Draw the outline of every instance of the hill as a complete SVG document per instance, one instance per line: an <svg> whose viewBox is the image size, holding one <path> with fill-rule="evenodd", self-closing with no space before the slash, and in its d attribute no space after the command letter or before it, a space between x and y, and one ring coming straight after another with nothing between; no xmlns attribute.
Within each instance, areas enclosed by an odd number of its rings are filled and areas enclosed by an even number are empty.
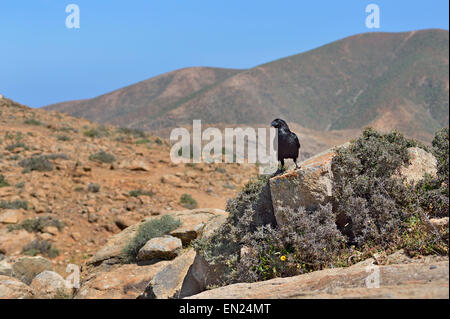
<svg viewBox="0 0 450 319"><path fill-rule="evenodd" d="M191 124L193 119L202 119L205 124L219 124L228 125L269 123L275 117L282 117L305 128L317 131L360 129L368 125L383 130L399 129L409 136L429 142L437 129L446 125L449 119L449 45L449 31L434 29L399 33L368 33L355 35L303 53L245 70L232 70L209 68L189 68L171 72L92 99L67 102L46 106L50 110L58 110L79 117L85 117L93 121L149 130L166 136L170 128Z"/></svg>

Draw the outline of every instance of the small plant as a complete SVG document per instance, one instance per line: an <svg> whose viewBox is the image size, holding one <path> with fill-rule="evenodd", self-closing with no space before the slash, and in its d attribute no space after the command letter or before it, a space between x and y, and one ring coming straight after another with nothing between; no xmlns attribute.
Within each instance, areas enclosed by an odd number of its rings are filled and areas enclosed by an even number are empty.
<svg viewBox="0 0 450 319"><path fill-rule="evenodd" d="M58 141L71 141L71 138L66 135L58 135L57 138Z"/></svg>
<svg viewBox="0 0 450 319"><path fill-rule="evenodd" d="M4 175L0 174L0 188L10 186L10 185L6 179Z"/></svg>
<svg viewBox="0 0 450 319"><path fill-rule="evenodd" d="M29 149L27 145L26 146L23 142L19 142L17 143L11 144L5 147L6 150L12 152L19 148L24 148L22 149L27 150Z"/></svg>
<svg viewBox="0 0 450 319"><path fill-rule="evenodd" d="M18 229L23 229L31 233L36 233L44 231L45 227L51 226L56 227L60 232L63 228L65 224L58 219L49 216L42 216L32 219L27 219L23 221L19 224L10 226L9 229L10 231Z"/></svg>
<svg viewBox="0 0 450 319"><path fill-rule="evenodd" d="M23 254L29 256L35 256L39 254L52 258L59 256L59 251L54 247L53 246L51 242L44 240L35 240L23 247Z"/></svg>
<svg viewBox="0 0 450 319"><path fill-rule="evenodd" d="M153 197L155 193L152 191L146 191L139 189L137 190L133 190L129 192L129 194L131 197L146 196Z"/></svg>
<svg viewBox="0 0 450 319"><path fill-rule="evenodd" d="M171 215L165 215L160 218L151 220L143 223L139 228L136 235L125 248L124 251L126 258L125 262L134 262L139 251L150 239L163 236L167 234L181 226L180 220L175 220Z"/></svg>
<svg viewBox="0 0 450 319"><path fill-rule="evenodd" d="M0 208L3 209L22 209L27 210L28 208L28 202L26 201L17 200L13 201L6 201L2 200L0 203Z"/></svg>
<svg viewBox="0 0 450 319"><path fill-rule="evenodd" d="M114 155L107 153L103 151L100 151L100 152L90 155L89 160L94 161L111 164L111 163L115 162L116 159Z"/></svg>
<svg viewBox="0 0 450 319"><path fill-rule="evenodd" d="M98 138L102 136L101 131L97 129L93 128L91 128L83 133L84 136L92 138Z"/></svg>
<svg viewBox="0 0 450 319"><path fill-rule="evenodd" d="M179 204L186 208L190 209L194 209L198 207L198 204L196 200L189 194L183 194L180 199L180 200Z"/></svg>
<svg viewBox="0 0 450 319"><path fill-rule="evenodd" d="M24 168L22 172L23 173L28 173L32 171L36 171L43 172L52 171L53 169L53 164L48 160L46 156L33 156L33 157L21 160L19 163L20 166Z"/></svg>
<svg viewBox="0 0 450 319"><path fill-rule="evenodd" d="M89 192L94 193L98 193L100 190L101 186L99 184L95 183L89 183L87 188Z"/></svg>
<svg viewBox="0 0 450 319"><path fill-rule="evenodd" d="M42 122L36 119L32 118L33 119L28 119L24 121L24 124L31 125L39 126L42 125Z"/></svg>
<svg viewBox="0 0 450 319"><path fill-rule="evenodd" d="M118 133L127 135L131 135L135 137L135 138L139 138L143 139L146 138L147 134L142 130L138 129L132 129L124 127L118 128Z"/></svg>
<svg viewBox="0 0 450 319"><path fill-rule="evenodd" d="M158 136L155 140L155 142L156 144L161 146L163 143L163 142Z"/></svg>

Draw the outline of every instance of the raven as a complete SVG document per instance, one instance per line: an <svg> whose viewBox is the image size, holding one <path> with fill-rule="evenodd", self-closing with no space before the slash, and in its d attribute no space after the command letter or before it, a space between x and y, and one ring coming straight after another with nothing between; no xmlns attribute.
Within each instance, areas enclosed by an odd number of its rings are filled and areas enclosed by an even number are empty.
<svg viewBox="0 0 450 319"><path fill-rule="evenodd" d="M299 154L299 150L301 146L297 136L295 133L291 132L287 124L284 120L277 118L271 122L271 126L277 129L278 133L278 159L281 163L281 170L284 166L284 159L289 159L289 158L293 159L297 168L298 168L297 161Z"/></svg>

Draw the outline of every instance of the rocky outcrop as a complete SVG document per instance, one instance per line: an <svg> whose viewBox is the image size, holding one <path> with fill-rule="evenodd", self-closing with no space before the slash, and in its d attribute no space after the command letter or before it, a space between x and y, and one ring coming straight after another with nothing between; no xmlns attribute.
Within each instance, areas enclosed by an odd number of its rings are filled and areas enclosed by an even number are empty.
<svg viewBox="0 0 450 319"><path fill-rule="evenodd" d="M32 289L22 282L14 278L7 276L0 275L0 299L31 299L34 295Z"/></svg>
<svg viewBox="0 0 450 319"><path fill-rule="evenodd" d="M375 265L371 262L359 264L346 268L327 269L293 277L275 279L253 283L240 283L211 290L189 297L195 299L289 299L312 298L318 299L339 298L438 298L449 299L449 261L431 260L424 261L408 259L406 263L380 266Z"/></svg>
<svg viewBox="0 0 450 319"><path fill-rule="evenodd" d="M64 278L58 274L52 271L43 271L34 278L30 286L30 287L35 293L34 298L39 299L68 299L72 298L73 294L73 288L69 287L66 282Z"/></svg>
<svg viewBox="0 0 450 319"><path fill-rule="evenodd" d="M52 271L53 267L52 262L42 257L38 256L36 257L21 257L15 261L12 267L12 275L16 278L28 285L32 282L35 277L42 272L48 270Z"/></svg>
<svg viewBox="0 0 450 319"><path fill-rule="evenodd" d="M325 205L330 201L332 196L333 174L331 168L331 163L334 156L336 148L332 148L317 155L303 162L299 165L300 169L290 171L284 174L274 177L270 179L270 188L274 214L278 224L285 222L283 215L283 208L289 207L295 209L302 206L309 210L314 210L319 205ZM436 175L436 160L433 155L420 148L413 147L407 149L411 159L409 164L400 168L399 172L399 176L405 177L407 182L415 182L423 178L425 174ZM347 143L339 147L347 147L350 143Z"/></svg>
<svg viewBox="0 0 450 319"><path fill-rule="evenodd" d="M105 246L96 253L83 267L83 279L80 288L74 297L78 299L116 298L120 299L137 298L176 298L190 295L203 291L197 288L197 283L190 281L188 277L197 254L193 249L182 249L182 245L189 245L192 240L211 234L226 220L228 213L218 209L196 209L164 213L181 220L181 226L172 232L169 236L151 239L143 248L138 264L123 264L125 257L124 249L132 238L136 235L139 228L144 222L158 217L150 217L137 224L128 227L118 234L112 236ZM172 258L172 260L163 260Z"/></svg>

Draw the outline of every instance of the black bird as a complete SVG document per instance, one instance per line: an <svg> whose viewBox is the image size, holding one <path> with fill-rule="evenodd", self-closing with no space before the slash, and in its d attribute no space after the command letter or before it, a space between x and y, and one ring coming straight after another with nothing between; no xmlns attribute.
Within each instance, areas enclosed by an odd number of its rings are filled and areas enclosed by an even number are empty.
<svg viewBox="0 0 450 319"><path fill-rule="evenodd" d="M271 126L278 130L278 159L281 163L281 170L284 166L284 159L293 159L297 168L298 168L297 161L299 154L299 150L301 146L298 138L295 133L291 132L287 124L284 120L277 118L271 122Z"/></svg>

